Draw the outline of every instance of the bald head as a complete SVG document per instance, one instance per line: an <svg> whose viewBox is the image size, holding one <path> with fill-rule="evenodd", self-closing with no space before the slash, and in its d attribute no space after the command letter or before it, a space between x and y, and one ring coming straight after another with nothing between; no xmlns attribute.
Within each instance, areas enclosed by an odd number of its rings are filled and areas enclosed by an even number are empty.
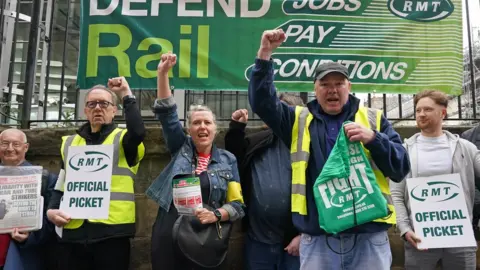
<svg viewBox="0 0 480 270"><path fill-rule="evenodd" d="M0 157L3 165L10 166L17 166L21 164L25 161L25 157L29 147L25 133L20 130L16 129L7 129L0 133Z"/></svg>

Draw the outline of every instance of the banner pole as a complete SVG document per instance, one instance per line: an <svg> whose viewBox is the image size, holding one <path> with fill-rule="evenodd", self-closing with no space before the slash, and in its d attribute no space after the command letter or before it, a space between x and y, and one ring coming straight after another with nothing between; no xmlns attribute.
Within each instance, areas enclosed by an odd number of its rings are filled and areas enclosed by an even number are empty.
<svg viewBox="0 0 480 270"><path fill-rule="evenodd" d="M467 31L468 39L469 61L470 78L471 82L470 85L471 91L472 103L473 119L476 119L476 108L477 104L476 99L476 92L475 94L476 89L474 75L473 51L472 46L471 33L471 29L469 11L469 7L468 0L465 0L466 15Z"/></svg>

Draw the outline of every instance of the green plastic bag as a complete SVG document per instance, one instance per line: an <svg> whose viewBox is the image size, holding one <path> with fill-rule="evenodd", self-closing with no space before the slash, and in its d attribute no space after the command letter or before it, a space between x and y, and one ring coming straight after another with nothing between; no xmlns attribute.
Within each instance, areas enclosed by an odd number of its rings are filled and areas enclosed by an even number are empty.
<svg viewBox="0 0 480 270"><path fill-rule="evenodd" d="M328 159L314 185L314 196L319 216L319 221L320 227L328 233L335 234L356 226L362 224L370 222L378 218L382 218L388 215L387 203L381 192L370 164L360 142L350 142L345 133L342 127L335 144ZM344 125L350 123L345 121Z"/></svg>

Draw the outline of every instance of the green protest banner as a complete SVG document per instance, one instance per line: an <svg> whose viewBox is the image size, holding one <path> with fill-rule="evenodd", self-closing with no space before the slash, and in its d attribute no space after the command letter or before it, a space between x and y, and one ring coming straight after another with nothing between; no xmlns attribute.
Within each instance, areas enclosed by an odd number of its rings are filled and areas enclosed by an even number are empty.
<svg viewBox="0 0 480 270"><path fill-rule="evenodd" d="M78 84L82 90L100 83L105 84L108 78L116 76L125 76L132 88L156 89L156 67L162 54L171 50L178 55L178 63L170 73L172 87L193 90L247 90L248 78L258 49L261 36L264 30L280 28L285 31L288 40L273 53L276 86L283 91L311 91L315 67L326 61L337 61L347 66L356 92L398 93L414 93L426 88L435 88L451 94L461 94L463 77L462 28L462 0L237 0L82 0L80 55L79 59Z"/></svg>

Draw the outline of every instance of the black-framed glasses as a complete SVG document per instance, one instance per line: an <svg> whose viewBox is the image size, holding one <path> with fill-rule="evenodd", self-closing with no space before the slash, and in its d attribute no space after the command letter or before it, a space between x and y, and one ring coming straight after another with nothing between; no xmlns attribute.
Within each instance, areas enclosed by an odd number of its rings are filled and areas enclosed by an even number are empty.
<svg viewBox="0 0 480 270"><path fill-rule="evenodd" d="M86 107L93 109L97 107L98 104L100 108L104 109L108 107L110 105L114 106L114 104L108 101L87 101L86 103Z"/></svg>

